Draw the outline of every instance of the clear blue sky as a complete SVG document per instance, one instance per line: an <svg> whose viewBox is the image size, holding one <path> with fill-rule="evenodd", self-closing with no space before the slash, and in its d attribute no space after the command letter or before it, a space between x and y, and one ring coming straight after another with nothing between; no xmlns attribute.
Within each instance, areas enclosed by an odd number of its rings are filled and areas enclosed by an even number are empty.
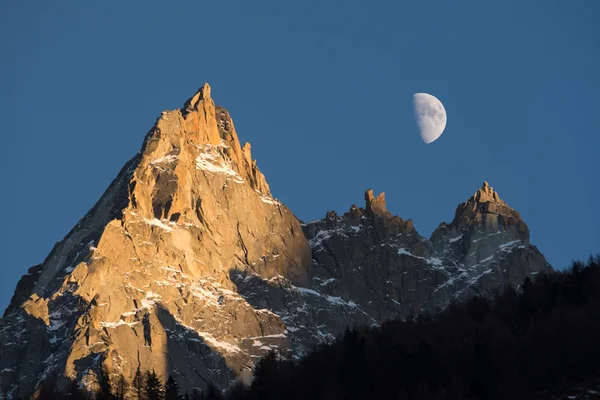
<svg viewBox="0 0 600 400"><path fill-rule="evenodd" d="M79 1L31 2L4 1L0 7L0 108L2 156L0 209L4 213L0 239L0 309L4 309L20 276L33 264L39 263L98 199L125 162L139 150L144 136L162 110L179 108L205 81L211 84L215 101L230 110L242 142L249 141L274 194L302 220L319 219L329 210L344 212L353 203L363 206L363 190L385 191L390 211L406 219L412 218L421 234L428 237L440 222L452 220L456 206L474 193L484 180L488 180L504 200L520 212L532 231L532 240L556 268L564 268L572 258L584 258L600 249L599 185L600 65L600 1L438 1L371 1L83 2ZM430 92L444 103L449 116L445 134L430 146L420 141L410 105L414 92Z"/></svg>

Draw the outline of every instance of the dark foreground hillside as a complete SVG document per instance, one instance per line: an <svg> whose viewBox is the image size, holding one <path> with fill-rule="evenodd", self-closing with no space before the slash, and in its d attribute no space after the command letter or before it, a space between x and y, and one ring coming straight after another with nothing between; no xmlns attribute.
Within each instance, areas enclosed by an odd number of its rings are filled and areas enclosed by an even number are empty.
<svg viewBox="0 0 600 400"><path fill-rule="evenodd" d="M190 398L213 399L416 399L600 399L600 321L600 255L589 259L587 263L575 262L568 271L538 276L533 282L527 278L520 293L508 287L491 301L484 298L474 298L465 304L453 304L435 317L419 316L406 321L389 322L377 329L347 330L344 336L332 344L317 349L299 362L280 360L276 353L271 353L259 362L251 387L236 385L225 396L212 386L204 393L180 393L174 380L170 379L165 388L151 371L135 381L140 399L165 399ZM103 377L97 399L119 399L124 391L118 379ZM47 387L41 389L40 398L59 398ZM74 385L67 398L84 398Z"/></svg>
<svg viewBox="0 0 600 400"><path fill-rule="evenodd" d="M540 276L533 282L526 280L520 294L508 288L493 301L483 298L474 298L465 305L452 305L436 317L420 317L408 322L395 321L365 332L347 331L344 337L333 344L319 349L297 364L278 360L275 354L262 360L257 369L257 375L250 389L239 393L236 398L269 399L507 399L557 398L561 395L576 394L578 385L595 385L594 378L600 375L600 256L595 256L586 263L575 262L568 272ZM594 398L593 387L578 390Z"/></svg>

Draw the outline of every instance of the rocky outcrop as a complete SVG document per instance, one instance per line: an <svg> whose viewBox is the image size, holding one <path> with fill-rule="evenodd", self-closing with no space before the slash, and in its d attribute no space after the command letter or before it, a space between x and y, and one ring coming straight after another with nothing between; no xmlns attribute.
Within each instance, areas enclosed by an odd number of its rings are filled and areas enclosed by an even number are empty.
<svg viewBox="0 0 600 400"><path fill-rule="evenodd" d="M54 248L44 262L24 275L0 324L0 399L29 396L44 380L55 380L58 388L66 388L72 379L91 389L97 384L97 374L102 366L131 382L138 370L154 369L162 379L173 374L184 390L201 390L211 381L224 389L235 379L248 379L257 360L272 349L286 357L299 358L317 344L331 341L348 326L375 325L389 319L443 308L449 301L477 294L486 295L508 283L518 287L523 278L551 268L536 248L529 243L529 231L522 219L486 184L467 202L458 207L454 221L440 225L429 240L419 235L412 223L387 211L384 194L365 193L365 208L353 206L342 216L330 211L324 219L304 224L271 195L268 184L252 158L250 144L241 145L228 111L214 104L208 84L203 86L181 109L164 112L146 136L141 151L126 164L98 202Z"/></svg>

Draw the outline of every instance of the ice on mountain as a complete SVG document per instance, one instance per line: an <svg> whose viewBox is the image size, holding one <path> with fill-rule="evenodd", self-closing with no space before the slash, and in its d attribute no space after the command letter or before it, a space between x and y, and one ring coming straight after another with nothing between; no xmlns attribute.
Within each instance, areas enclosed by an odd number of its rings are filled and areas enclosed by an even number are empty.
<svg viewBox="0 0 600 400"><path fill-rule="evenodd" d="M240 175L236 171L232 169L230 163L225 160L223 156L219 152L218 148L224 148L229 147L223 144L216 146L208 144L199 147L202 151L196 159L196 168L212 173L223 174L227 176L236 183L244 183L244 181Z"/></svg>
<svg viewBox="0 0 600 400"><path fill-rule="evenodd" d="M457 237L451 238L447 241L449 241L449 243L454 243L462 239L463 235L462 234Z"/></svg>
<svg viewBox="0 0 600 400"><path fill-rule="evenodd" d="M145 219L144 221L149 224L160 228L170 232L175 231L172 227L168 225L168 221L165 220L164 222L158 219L154 218L155 219Z"/></svg>

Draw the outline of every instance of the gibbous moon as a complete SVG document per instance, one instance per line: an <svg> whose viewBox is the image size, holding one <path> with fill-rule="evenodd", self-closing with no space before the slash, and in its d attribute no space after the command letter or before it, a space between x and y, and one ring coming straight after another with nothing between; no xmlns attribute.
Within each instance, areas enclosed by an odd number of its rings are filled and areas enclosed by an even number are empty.
<svg viewBox="0 0 600 400"><path fill-rule="evenodd" d="M415 93L413 96L413 103L416 122L420 132L421 137L426 144L431 143L440 137L446 127L447 118L445 109L442 103L435 97L426 93Z"/></svg>

